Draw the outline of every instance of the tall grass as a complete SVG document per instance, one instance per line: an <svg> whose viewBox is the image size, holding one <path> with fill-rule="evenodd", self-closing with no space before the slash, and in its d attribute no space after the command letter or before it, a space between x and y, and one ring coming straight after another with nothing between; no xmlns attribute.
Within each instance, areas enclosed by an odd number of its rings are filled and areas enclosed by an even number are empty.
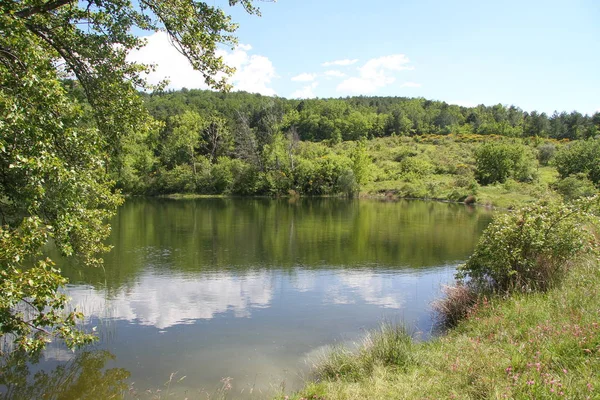
<svg viewBox="0 0 600 400"><path fill-rule="evenodd" d="M417 363L412 350L414 343L410 336L403 327L389 324L382 324L380 330L369 332L362 340L356 352L346 347L336 347L325 357L317 363L315 371L316 375L319 379L340 379L350 381L357 380L364 376L372 373L378 367L386 367L405 371Z"/></svg>

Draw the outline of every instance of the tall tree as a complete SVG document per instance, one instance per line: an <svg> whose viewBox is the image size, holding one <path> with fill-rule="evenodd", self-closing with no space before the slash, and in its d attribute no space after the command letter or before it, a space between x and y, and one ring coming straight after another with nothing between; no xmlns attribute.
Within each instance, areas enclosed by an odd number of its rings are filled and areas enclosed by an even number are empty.
<svg viewBox="0 0 600 400"><path fill-rule="evenodd" d="M100 265L97 253L106 250L102 240L110 233L105 220L113 214L121 198L111 190L110 172L121 168L124 139L134 132L148 131L153 124L136 90L150 88L143 79L150 67L126 61L129 51L144 45L144 40L134 35L133 31L165 31L176 48L202 73L208 86L220 89L228 89L226 77L233 72L217 54L218 44L235 45L235 25L222 9L200 1L188 0L83 0L10 0L0 2L0 220L0 335L11 335L16 346L26 350L39 350L53 336L62 337L71 346L87 342L92 338L75 330L79 312L65 313L66 299L58 290L66 282L55 265L41 254L44 244L52 240L64 256L78 256L83 265ZM60 79L64 77L75 77L83 92L81 100L68 95ZM250 0L229 0L230 5L240 4L250 13L257 13ZM88 106L93 116L91 121L83 117L82 110Z"/></svg>

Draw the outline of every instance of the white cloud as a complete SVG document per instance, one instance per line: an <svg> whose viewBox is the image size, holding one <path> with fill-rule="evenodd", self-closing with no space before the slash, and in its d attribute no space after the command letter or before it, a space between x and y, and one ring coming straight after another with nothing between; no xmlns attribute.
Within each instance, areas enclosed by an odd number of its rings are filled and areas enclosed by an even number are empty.
<svg viewBox="0 0 600 400"><path fill-rule="evenodd" d="M338 70L329 70L324 73L325 76L337 78L342 78L348 75Z"/></svg>
<svg viewBox="0 0 600 400"><path fill-rule="evenodd" d="M171 45L168 36L165 32L157 32L147 37L147 45L139 50L132 51L128 56L128 60L149 64L156 64L155 70L149 73L147 77L148 83L157 84L166 78L170 81L168 87L173 89L190 88L206 89L208 88L201 73L193 69L188 60ZM246 44L240 44L233 51L219 50L216 55L222 56L226 64L236 68L236 72L229 80L236 90L240 90L267 95L274 95L275 91L269 85L276 76L275 69L268 57L247 54L253 48Z"/></svg>
<svg viewBox="0 0 600 400"><path fill-rule="evenodd" d="M318 86L318 82L313 82L313 83L298 90L292 93L290 97L295 99L298 98L306 99L307 98L315 98L316 96L314 92L314 89Z"/></svg>
<svg viewBox="0 0 600 400"><path fill-rule="evenodd" d="M356 304L358 300L368 304L380 306L384 308L401 309L405 303L404 295L400 292L394 289L392 280L387 276L364 271L353 271L337 277L338 282L329 284L326 296L328 301L334 304Z"/></svg>
<svg viewBox="0 0 600 400"><path fill-rule="evenodd" d="M363 66L358 68L359 76L349 78L340 83L337 88L337 92L342 92L356 94L367 94L374 93L378 89L394 83L396 79L391 73L415 69L409 65L410 61L406 55L402 54L396 54L372 59L367 61Z"/></svg>
<svg viewBox="0 0 600 400"><path fill-rule="evenodd" d="M352 65L359 61L358 59L345 59L341 60L337 60L323 63L322 66L326 67L335 66L347 66Z"/></svg>
<svg viewBox="0 0 600 400"><path fill-rule="evenodd" d="M78 310L86 309L86 318L110 318L119 320L136 321L140 324L163 329L180 324L190 324L199 319L212 319L215 315L232 311L236 317L249 317L253 309L269 307L272 297L272 274L265 271L239 276L228 273L222 273L191 279L184 276L165 276L149 272L142 274L132 288L122 289L108 297L90 287L83 286L69 287L66 294L72 298L71 304Z"/></svg>
<svg viewBox="0 0 600 400"><path fill-rule="evenodd" d="M420 88L422 85L420 83L410 82L405 82L400 85L401 88Z"/></svg>
<svg viewBox="0 0 600 400"><path fill-rule="evenodd" d="M301 74L296 76L290 79L293 81L300 82L311 82L315 80L317 76L316 74L303 73Z"/></svg>

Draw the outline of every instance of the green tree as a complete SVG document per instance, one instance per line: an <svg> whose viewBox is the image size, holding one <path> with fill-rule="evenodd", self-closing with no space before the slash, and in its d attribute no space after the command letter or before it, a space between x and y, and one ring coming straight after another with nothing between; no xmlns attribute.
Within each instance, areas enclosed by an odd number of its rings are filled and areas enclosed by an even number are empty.
<svg viewBox="0 0 600 400"><path fill-rule="evenodd" d="M562 148L555 156L554 163L561 177L562 178L581 173L585 175L596 185L600 184L600 139L590 139L586 140L580 140Z"/></svg>
<svg viewBox="0 0 600 400"><path fill-rule="evenodd" d="M92 266L102 264L97 254L108 249L102 242L110 231L105 222L114 212L120 201L119 195L111 191L111 172L121 170L126 139L133 133L147 131L154 126L136 90L149 89L144 80L144 74L150 67L126 61L128 52L145 44L133 31L166 31L172 42L204 76L207 85L221 89L228 89L227 75L233 72L217 54L217 43L233 46L236 26L221 9L199 1L142 0L134 3L123 0L92 0L81 2L69 0L15 0L0 3L0 171L0 293L0 335L11 335L16 346L28 351L39 350L53 336L62 337L71 347L92 339L74 328L81 314L63 312L67 301L58 289L67 282L55 265L41 254L43 246L51 239L64 256L77 256L83 265ZM81 99L68 94L60 79L74 76L81 87ZM230 5L241 4L250 13L256 12L250 0L229 0ZM83 108L89 109L92 119L83 117Z"/></svg>
<svg viewBox="0 0 600 400"><path fill-rule="evenodd" d="M189 164L192 170L194 175L196 175L195 159L197 148L204 144L202 140L202 134L207 125L204 119L197 113L193 111L187 111L180 115L173 116L170 120L171 131L167 133L166 137L163 144L162 155L163 161L167 166L172 167L183 164Z"/></svg>
<svg viewBox="0 0 600 400"><path fill-rule="evenodd" d="M513 178L520 181L528 181L533 179L534 171L533 156L524 145L517 144L488 142L480 146L475 150L476 170L475 176L478 182L483 185L492 184L498 182L503 183L509 178Z"/></svg>
<svg viewBox="0 0 600 400"><path fill-rule="evenodd" d="M232 148L232 136L226 121L223 117L215 115L210 115L203 133L203 144L207 151L207 153L213 163L216 161L217 157L225 155Z"/></svg>

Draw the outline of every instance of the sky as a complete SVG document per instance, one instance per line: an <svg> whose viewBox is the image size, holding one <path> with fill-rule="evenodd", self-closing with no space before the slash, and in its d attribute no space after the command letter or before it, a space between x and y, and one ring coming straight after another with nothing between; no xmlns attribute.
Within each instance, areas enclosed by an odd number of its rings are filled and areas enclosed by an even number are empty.
<svg viewBox="0 0 600 400"><path fill-rule="evenodd" d="M257 1L262 17L247 15L241 6L229 7L224 0L205 0L211 5L222 6L239 25L237 35L240 44L234 49L223 48L219 54L238 71L231 79L234 89L288 98L324 98L360 95L422 97L465 106L502 104L515 105L526 111L578 111L588 115L600 110L600 0L541 1L535 0L506 0L501 2L461 0L299 0ZM153 83L167 77L171 88L205 88L201 74L192 70L187 61L171 47L165 34L160 32L149 36L147 47L130 55L131 60L156 63L157 69L148 78Z"/></svg>

